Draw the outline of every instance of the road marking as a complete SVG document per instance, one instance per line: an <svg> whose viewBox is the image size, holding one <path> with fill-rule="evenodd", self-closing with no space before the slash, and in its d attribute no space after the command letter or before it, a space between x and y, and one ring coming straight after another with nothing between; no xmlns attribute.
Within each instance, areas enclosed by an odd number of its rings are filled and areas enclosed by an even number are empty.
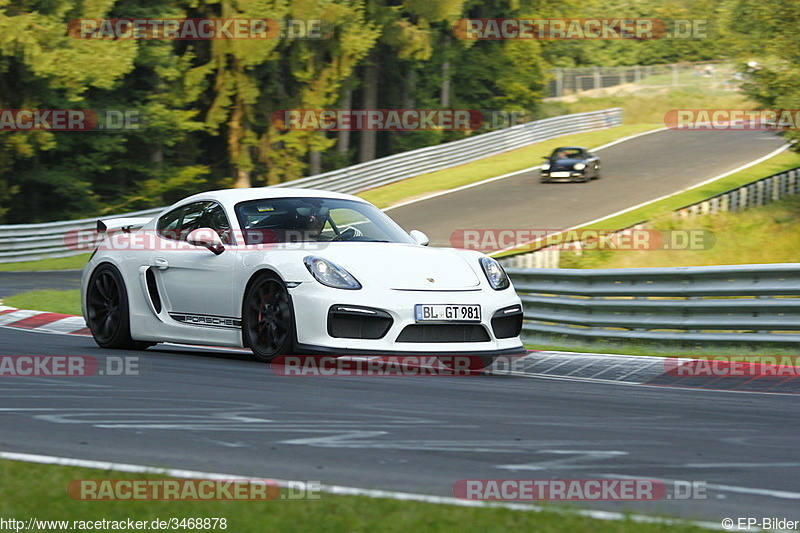
<svg viewBox="0 0 800 533"><path fill-rule="evenodd" d="M608 464L598 465L588 464L583 462L579 465L573 464L586 460L605 460L627 455L629 452L613 450L539 450L535 453L556 454L554 455L568 456L561 459L556 459L544 461L519 464L495 465L494 468L502 469L512 471L534 471L551 469L592 468L600 467L607 468Z"/></svg>
<svg viewBox="0 0 800 533"><path fill-rule="evenodd" d="M800 492L796 492L749 487L745 487L723 484L705 483L706 488L720 491L771 497L781 499L790 499L795 500L800 499ZM612 474L602 475L600 477L620 479L628 479L632 480L645 479L654 479L659 481L672 483L677 480L655 477L649 477L645 478L637 476L624 476Z"/></svg>

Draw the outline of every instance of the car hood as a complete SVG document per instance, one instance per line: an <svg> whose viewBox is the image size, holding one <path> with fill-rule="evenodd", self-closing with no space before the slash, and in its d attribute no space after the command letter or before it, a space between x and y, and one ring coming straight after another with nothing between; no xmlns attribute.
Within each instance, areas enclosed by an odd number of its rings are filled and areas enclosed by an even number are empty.
<svg viewBox="0 0 800 533"><path fill-rule="evenodd" d="M399 290L422 290L426 291L447 290L464 290L475 289L480 286L480 279L466 258L457 250L450 248L431 248L412 244L362 243L330 243L319 255L336 263L346 269L366 287L380 285ZM475 266L480 268L476 258Z"/></svg>

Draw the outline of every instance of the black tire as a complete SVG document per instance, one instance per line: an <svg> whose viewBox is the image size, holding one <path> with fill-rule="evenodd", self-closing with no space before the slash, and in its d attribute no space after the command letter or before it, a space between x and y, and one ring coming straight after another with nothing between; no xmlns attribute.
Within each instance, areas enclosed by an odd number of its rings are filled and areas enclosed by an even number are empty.
<svg viewBox="0 0 800 533"><path fill-rule="evenodd" d="M117 268L110 264L104 263L97 267L92 274L88 283L86 296L87 324L96 343L103 348L118 349L143 349L153 344L146 342L139 342L132 340L130 333L130 316L128 298L123 279Z"/></svg>
<svg viewBox="0 0 800 533"><path fill-rule="evenodd" d="M264 362L271 362L275 357L288 353L294 348L295 338L295 330L292 303L285 284L275 274L261 274L250 285L243 300L242 321L242 334L245 345L249 346L257 360Z"/></svg>
<svg viewBox="0 0 800 533"><path fill-rule="evenodd" d="M443 365L451 369L455 369L475 371L481 371L492 365L496 357L489 355L459 355L457 356L439 356L438 359ZM465 357L468 361L464 361Z"/></svg>
<svg viewBox="0 0 800 533"><path fill-rule="evenodd" d="M595 167L595 171L593 179L601 179L601 173L600 171L601 167L598 163Z"/></svg>

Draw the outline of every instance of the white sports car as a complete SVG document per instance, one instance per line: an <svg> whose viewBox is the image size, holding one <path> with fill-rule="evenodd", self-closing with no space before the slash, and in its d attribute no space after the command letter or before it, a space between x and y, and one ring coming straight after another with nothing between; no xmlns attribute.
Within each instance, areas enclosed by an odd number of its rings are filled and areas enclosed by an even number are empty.
<svg viewBox="0 0 800 533"><path fill-rule="evenodd" d="M522 305L500 263L476 251L427 247L427 237L419 231L406 232L375 206L355 196L308 189L256 188L206 192L181 200L153 219L113 219L98 222L98 230L104 238L82 272L82 312L97 344L107 348L143 348L161 342L247 347L264 362L286 353L379 355L402 354L465 355L487 367L497 356L525 353L519 337L522 323Z"/></svg>

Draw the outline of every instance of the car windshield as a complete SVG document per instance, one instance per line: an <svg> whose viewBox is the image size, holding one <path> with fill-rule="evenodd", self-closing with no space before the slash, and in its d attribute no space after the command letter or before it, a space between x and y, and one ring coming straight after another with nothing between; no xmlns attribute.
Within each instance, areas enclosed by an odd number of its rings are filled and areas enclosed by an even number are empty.
<svg viewBox="0 0 800 533"><path fill-rule="evenodd" d="M578 148L558 148L551 154L551 159L565 159L582 158L582 150Z"/></svg>
<svg viewBox="0 0 800 533"><path fill-rule="evenodd" d="M252 245L271 243L344 241L373 242L414 243L413 239L389 217L372 205L352 200L324 198L268 198L241 202L235 206L235 212L244 236L245 244Z"/></svg>

